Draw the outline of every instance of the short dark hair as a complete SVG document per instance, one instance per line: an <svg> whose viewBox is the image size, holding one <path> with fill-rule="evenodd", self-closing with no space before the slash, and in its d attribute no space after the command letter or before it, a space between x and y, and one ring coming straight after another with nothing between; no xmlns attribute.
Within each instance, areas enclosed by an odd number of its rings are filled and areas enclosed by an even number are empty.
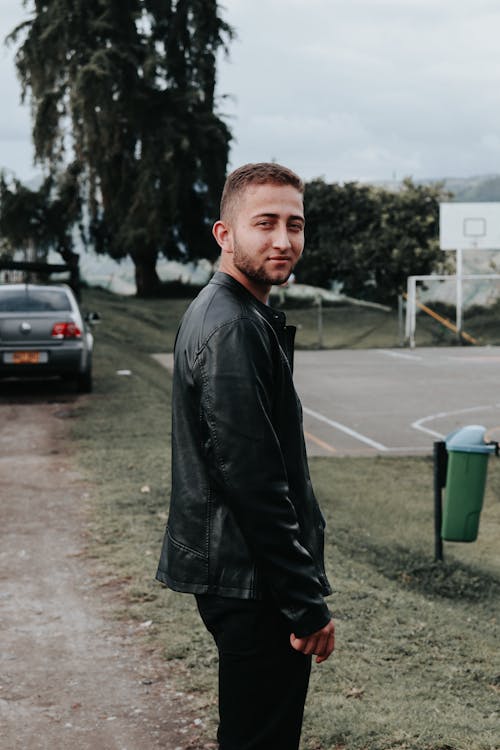
<svg viewBox="0 0 500 750"><path fill-rule="evenodd" d="M229 174L226 179L220 203L220 216L222 220L227 219L235 202L249 185L258 184L290 185L296 189L302 194L304 193L304 183L297 174L288 168L274 162L247 163Z"/></svg>

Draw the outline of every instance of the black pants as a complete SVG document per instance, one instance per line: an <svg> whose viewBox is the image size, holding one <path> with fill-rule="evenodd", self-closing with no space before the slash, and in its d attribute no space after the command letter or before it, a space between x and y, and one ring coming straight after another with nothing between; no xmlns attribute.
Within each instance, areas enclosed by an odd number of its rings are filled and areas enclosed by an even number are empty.
<svg viewBox="0 0 500 750"><path fill-rule="evenodd" d="M219 652L219 707L220 721L218 736L220 750L298 750L303 716L312 659L296 651L290 645L290 629L285 619L272 603L265 601L241 600L207 595L196 597L199 611L205 625L214 638Z"/></svg>

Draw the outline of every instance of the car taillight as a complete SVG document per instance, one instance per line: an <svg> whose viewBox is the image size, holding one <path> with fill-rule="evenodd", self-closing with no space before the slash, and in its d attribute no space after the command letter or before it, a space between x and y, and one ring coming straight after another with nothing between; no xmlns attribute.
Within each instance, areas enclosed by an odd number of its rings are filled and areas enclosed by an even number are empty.
<svg viewBox="0 0 500 750"><path fill-rule="evenodd" d="M61 339L81 338L82 334L80 329L78 327L74 322L59 322L54 324L52 329L51 336L52 338Z"/></svg>

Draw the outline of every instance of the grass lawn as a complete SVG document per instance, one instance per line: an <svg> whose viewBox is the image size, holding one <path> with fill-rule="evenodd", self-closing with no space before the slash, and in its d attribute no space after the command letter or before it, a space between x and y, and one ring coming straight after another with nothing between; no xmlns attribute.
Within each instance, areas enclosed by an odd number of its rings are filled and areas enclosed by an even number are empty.
<svg viewBox="0 0 500 750"><path fill-rule="evenodd" d="M316 458L311 460L312 479L327 520L327 570L336 591L330 600L337 624L337 650L333 658L313 670L303 737L305 750L385 750L389 748L424 750L497 750L500 746L500 460L490 459L487 493L478 542L472 545L445 544L445 564L433 563L432 492L432 458L367 457L361 458ZM170 376L149 355L171 350L179 318L187 303L181 300L140 300L116 297L97 290L86 290L83 306L100 311L103 320L96 332L95 393L80 400L72 431L84 470L92 488L92 528L88 553L96 558L105 581L120 583L121 596L115 616L153 624L144 630L147 646L175 665L179 688L194 696L202 719L201 732L207 741L213 737L216 720L216 664L214 648L195 611L192 597L168 592L153 580L167 513L170 470ZM369 329L376 325L379 346L397 345L397 324L388 320L385 332L364 309L356 322L352 313L329 334L341 345L350 346L356 329L359 341L374 341ZM289 320L300 324L299 345L313 345L314 322L308 322L309 311L290 311Z"/></svg>

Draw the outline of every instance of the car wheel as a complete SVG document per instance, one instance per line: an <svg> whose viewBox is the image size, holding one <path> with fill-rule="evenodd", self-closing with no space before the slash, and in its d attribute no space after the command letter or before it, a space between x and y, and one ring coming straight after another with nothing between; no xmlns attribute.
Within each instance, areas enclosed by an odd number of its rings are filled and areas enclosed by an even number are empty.
<svg viewBox="0 0 500 750"><path fill-rule="evenodd" d="M92 392L93 384L92 375L92 371L89 369L84 372L78 375L77 380L77 391L80 393L88 393Z"/></svg>

